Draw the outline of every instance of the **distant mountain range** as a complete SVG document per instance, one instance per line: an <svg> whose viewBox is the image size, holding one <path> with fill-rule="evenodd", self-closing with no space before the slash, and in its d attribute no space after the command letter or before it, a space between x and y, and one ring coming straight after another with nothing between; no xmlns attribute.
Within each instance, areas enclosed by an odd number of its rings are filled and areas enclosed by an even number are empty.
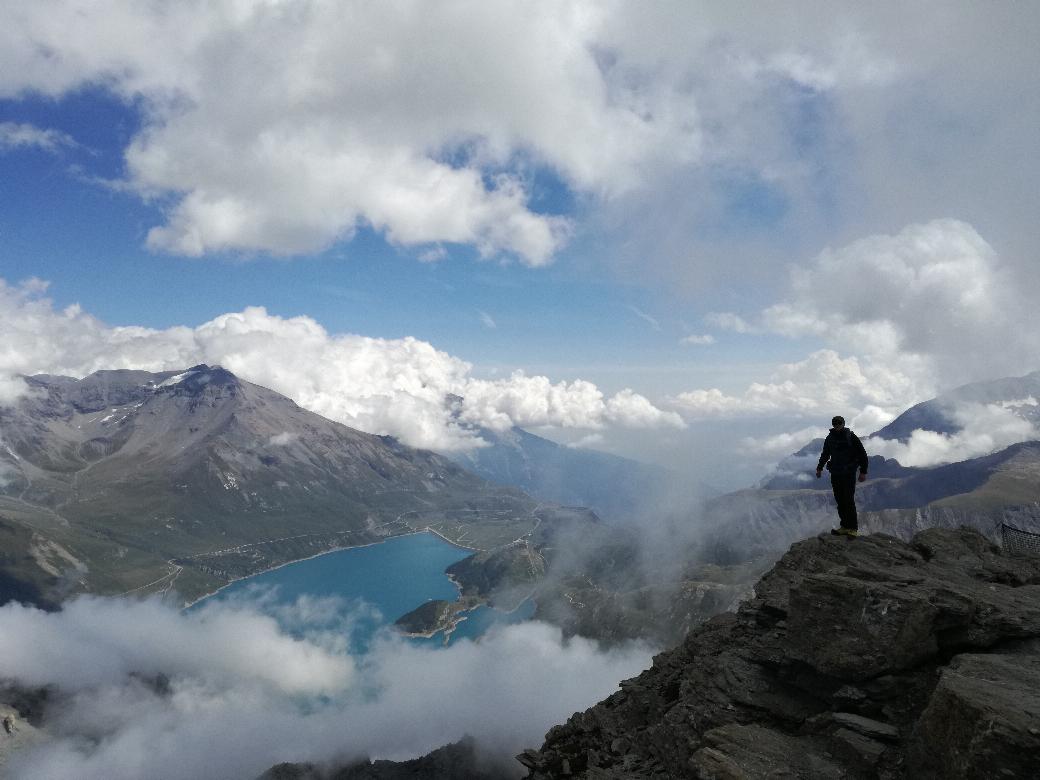
<svg viewBox="0 0 1040 780"><path fill-rule="evenodd" d="M0 597L53 605L74 593L174 593L189 601L237 578L313 554L427 528L480 552L456 572L468 603L537 593L537 613L573 632L613 639L651 636L669 642L701 619L736 602L758 574L792 542L829 529L836 519L828 482L810 478L821 443L806 445L760 486L695 503L692 494L650 505L670 493L674 474L611 455L564 447L516 428L503 434L480 432L491 445L453 460L348 428L302 409L282 395L239 379L222 368L202 365L178 372L102 371L82 379L42 376L28 378L30 393L13 407L0 409ZM908 538L923 527L969 524L996 540L1002 521L1040 531L1040 442L1024 442L986 456L930 468L908 468L891 459L872 458L869 480L858 491L862 528ZM1025 377L971 385L911 408L883 430L893 436L926 423L938 432L956 432L957 420L946 411L966 402L1003 404L1031 420L1040 386L1040 371ZM558 505L590 505L616 523L600 524L592 512ZM653 550L643 520L657 523Z"/></svg>
<svg viewBox="0 0 1040 780"><path fill-rule="evenodd" d="M699 498L715 493L711 488L682 479L681 475L661 467L602 452L565 446L515 427L502 433L483 428L476 431L489 446L450 455L457 463L493 483L516 487L537 498L567 505L590 507L604 520L627 524L659 511L672 511L677 507L688 507Z"/></svg>
<svg viewBox="0 0 1040 780"><path fill-rule="evenodd" d="M0 409L0 603L10 597L51 605L74 593L176 592L191 600L235 578L320 552L429 528L455 543L482 550L517 540L554 516L555 509L514 489L492 485L440 455L400 445L395 439L364 434L305 410L277 392L241 380L221 367L201 365L179 372L101 371L81 379L43 375L27 378L29 393L12 407Z"/></svg>
<svg viewBox="0 0 1040 780"><path fill-rule="evenodd" d="M893 440L906 443L915 430L948 435L955 435L964 431L963 420L971 412L970 405L994 405L1003 407L1013 415L1040 428L1040 370L1021 377L1004 378L965 385L911 407L881 429L862 438ZM811 473L822 449L823 439L818 438L781 460L774 473L766 477L760 486L771 489L811 487ZM893 460L874 455L870 460L870 474L877 477L896 477L909 475L912 470Z"/></svg>
<svg viewBox="0 0 1040 780"><path fill-rule="evenodd" d="M550 575L541 586L538 613L568 630L605 639L641 637L673 642L701 619L732 606L749 593L751 583L794 542L825 532L838 523L829 480L812 476L823 442L817 439L789 457L760 486L710 498L682 519L671 518L664 525L670 544L649 562L640 553L648 544L638 534L626 536L627 530L601 528L581 546L585 554L567 556L564 563L548 566ZM866 533L884 532L907 540L923 528L971 526L999 543L1002 523L1040 533L1040 441L1028 441L973 459L926 468L901 466L896 460L872 456L869 479L857 488L861 529ZM1027 420L1036 412L1031 399L1040 394L1040 372L1025 377L971 385L912 408L885 429L910 433L927 417L936 432L957 433L960 425L948 412L969 403L1003 404ZM945 418L935 410L947 410Z"/></svg>
<svg viewBox="0 0 1040 780"><path fill-rule="evenodd" d="M868 532L880 531L906 539L924 528L969 525L997 542L1002 522L1040 533L1040 441L1025 441L979 457L928 467L909 467L878 456L870 457L869 480L856 488L861 528ZM797 540L823 531L837 522L829 481L811 476L824 442L819 438L781 461L777 470L754 489L738 491L710 501L705 510L711 543L716 546L720 560L744 560L750 556L780 552ZM914 406L870 437L907 441L916 429L951 435L961 432L967 404L995 404L1034 424L1040 424L1040 371L1023 376L969 384Z"/></svg>
<svg viewBox="0 0 1040 780"><path fill-rule="evenodd" d="M890 423L872 435L879 438L906 441L915 429L951 434L960 432L964 427L952 412L967 403L1005 405L1020 417L1040 426L1040 370L1023 376L999 379L967 384L910 408Z"/></svg>

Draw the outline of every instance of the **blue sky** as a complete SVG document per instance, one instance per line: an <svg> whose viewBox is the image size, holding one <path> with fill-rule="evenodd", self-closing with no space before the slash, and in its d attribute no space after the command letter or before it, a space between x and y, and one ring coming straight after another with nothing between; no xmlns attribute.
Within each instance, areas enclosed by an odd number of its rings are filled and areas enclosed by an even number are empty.
<svg viewBox="0 0 1040 780"><path fill-rule="evenodd" d="M5 2L0 85L0 265L9 348L0 368L9 395L18 393L17 373L83 373L109 364L154 367L199 356L226 362L340 420L427 446L462 447L436 392L468 394L472 424L525 425L558 439L692 467L716 462L718 447L762 450L762 462L840 410L864 429L878 427L910 404L959 383L1011 372L1037 349L1017 321L1038 281L1033 245L1038 104L1033 10L1003 3L982 16L968 4L910 10L826 4L754 14L691 3L662 3L643 13L636 4L436 4L428 6L290 2L283 6L176 3L162 9L111 0L78 16L70 2L46 9ZM279 343L300 316L325 329L311 360L322 365L297 386L273 368L290 360ZM247 338L221 317L263 306L264 317L239 318L271 341ZM127 347L124 327L143 327L149 347ZM377 351L383 385L361 374ZM433 347L443 358L402 346L408 337ZM220 328L240 341L217 343L206 334ZM72 350L63 327L81 339ZM18 286L33 277L50 287Z"/></svg>
<svg viewBox="0 0 1040 780"><path fill-rule="evenodd" d="M121 100L102 87L91 86L55 99L31 93L0 102L0 121L57 130L76 142L56 151L41 148L9 149L0 158L0 174L11 196L4 210L0 259L9 282L34 276L52 282L49 294L58 308L75 303L111 325L137 325L154 328L201 323L223 313L259 304L280 316L310 315L331 331L395 338L414 336L475 363L483 371L529 370L568 379L580 376L596 379L613 391L633 382L633 374L651 374L653 382L684 384L712 374L715 353L724 348L730 361L756 360L753 350L742 356L741 338L722 337L722 343L698 348L680 344L682 336L702 332L706 302L587 268L598 247L580 237L560 252L551 268L531 268L506 255L484 260L467 245L443 245L445 256L433 263L417 260L422 251L389 243L379 231L362 226L350 240L337 242L324 251L281 257L262 252L213 252L202 260L151 250L145 244L148 229L163 220L164 198L150 201L114 186L126 176L122 152L142 125L141 106ZM729 215L707 229L717 232L768 230L783 210L783 198L755 179L731 173L719 186L727 191ZM549 169L524 167L531 181L528 204L533 211L571 216L581 212L575 194ZM797 349L784 349L787 340L776 340L772 348L793 357Z"/></svg>

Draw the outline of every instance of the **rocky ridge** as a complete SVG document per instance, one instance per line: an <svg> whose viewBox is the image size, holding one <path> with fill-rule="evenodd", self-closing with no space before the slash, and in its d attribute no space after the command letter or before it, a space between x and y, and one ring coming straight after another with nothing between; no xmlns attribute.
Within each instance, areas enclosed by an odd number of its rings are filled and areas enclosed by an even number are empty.
<svg viewBox="0 0 1040 780"><path fill-rule="evenodd" d="M284 763L273 767L262 775L258 780L500 780L504 777L512 776L511 768L506 768L480 755L472 738L467 737L457 742L441 747L422 757L400 762L364 759L336 769L307 764Z"/></svg>
<svg viewBox="0 0 1040 780"><path fill-rule="evenodd" d="M928 529L907 542L881 534L851 540L824 535L797 543L755 587L755 595L735 613L720 614L691 632L679 646L656 657L652 667L604 701L550 731L542 748L520 754L531 780L561 777L606 778L1031 778L1040 776L1040 558L1011 558L973 529Z"/></svg>

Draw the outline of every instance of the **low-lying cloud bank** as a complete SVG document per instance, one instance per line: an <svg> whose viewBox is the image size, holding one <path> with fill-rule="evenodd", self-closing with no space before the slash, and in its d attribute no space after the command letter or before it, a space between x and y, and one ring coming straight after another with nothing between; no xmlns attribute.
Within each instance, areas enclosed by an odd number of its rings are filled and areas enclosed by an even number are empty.
<svg viewBox="0 0 1040 780"><path fill-rule="evenodd" d="M100 369L129 368L156 371L179 369L198 363L219 364L243 378L283 393L307 409L366 432L393 435L409 445L446 451L470 448L482 444L468 425L504 430L514 425L600 430L613 426L636 428L683 428L685 424L677 412L663 410L629 388L607 398L593 383L579 379L558 382L518 372L503 380L474 379L471 365L416 338L382 339L350 334L331 334L309 316L281 318L258 306L217 317L197 327L176 327L160 330L137 327L110 327L74 305L58 312L44 295L47 284L35 279L14 288L0 280L0 320L7 344L0 352L0 403L11 402L26 390L18 374L52 373L80 377Z"/></svg>
<svg viewBox="0 0 1040 780"><path fill-rule="evenodd" d="M904 466L928 466L961 461L986 455L1021 442L1040 440L1040 429L1034 422L1022 416L1019 410L1025 406L1036 407L1036 399L1025 399L1018 403L987 404L965 403L951 407L948 412L950 417L961 429L953 433L941 433L922 429L914 430L906 441L890 440L872 437L865 442L870 453L896 459Z"/></svg>
<svg viewBox="0 0 1040 780"><path fill-rule="evenodd" d="M392 635L379 637L368 654L352 658L345 649L344 634L326 619L317 621L319 628L291 637L276 620L240 603L213 603L193 613L180 613L156 603L84 597L65 605L61 612L48 613L14 604L0 608L0 676L25 686L52 685L56 691L44 725L53 738L30 752L15 756L8 767L13 779L68 778L111 780L159 777L190 780L209 777L252 778L280 761L339 761L364 755L396 759L418 756L470 733L490 756L505 758L541 741L547 728L599 700L649 663L649 649L632 646L605 651L585 639L564 640L559 630L543 623L520 624L489 633L479 644L464 640L442 649L419 646ZM300 614L328 612L329 605L302 604Z"/></svg>

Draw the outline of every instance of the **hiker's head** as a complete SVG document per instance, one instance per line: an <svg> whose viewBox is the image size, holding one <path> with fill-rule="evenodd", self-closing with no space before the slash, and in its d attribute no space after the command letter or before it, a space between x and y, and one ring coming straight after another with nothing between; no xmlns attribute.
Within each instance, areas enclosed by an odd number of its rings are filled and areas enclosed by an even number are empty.
<svg viewBox="0 0 1040 780"><path fill-rule="evenodd" d="M845 421L842 416L838 415L833 417L831 423L833 428L840 430L845 426Z"/></svg>

